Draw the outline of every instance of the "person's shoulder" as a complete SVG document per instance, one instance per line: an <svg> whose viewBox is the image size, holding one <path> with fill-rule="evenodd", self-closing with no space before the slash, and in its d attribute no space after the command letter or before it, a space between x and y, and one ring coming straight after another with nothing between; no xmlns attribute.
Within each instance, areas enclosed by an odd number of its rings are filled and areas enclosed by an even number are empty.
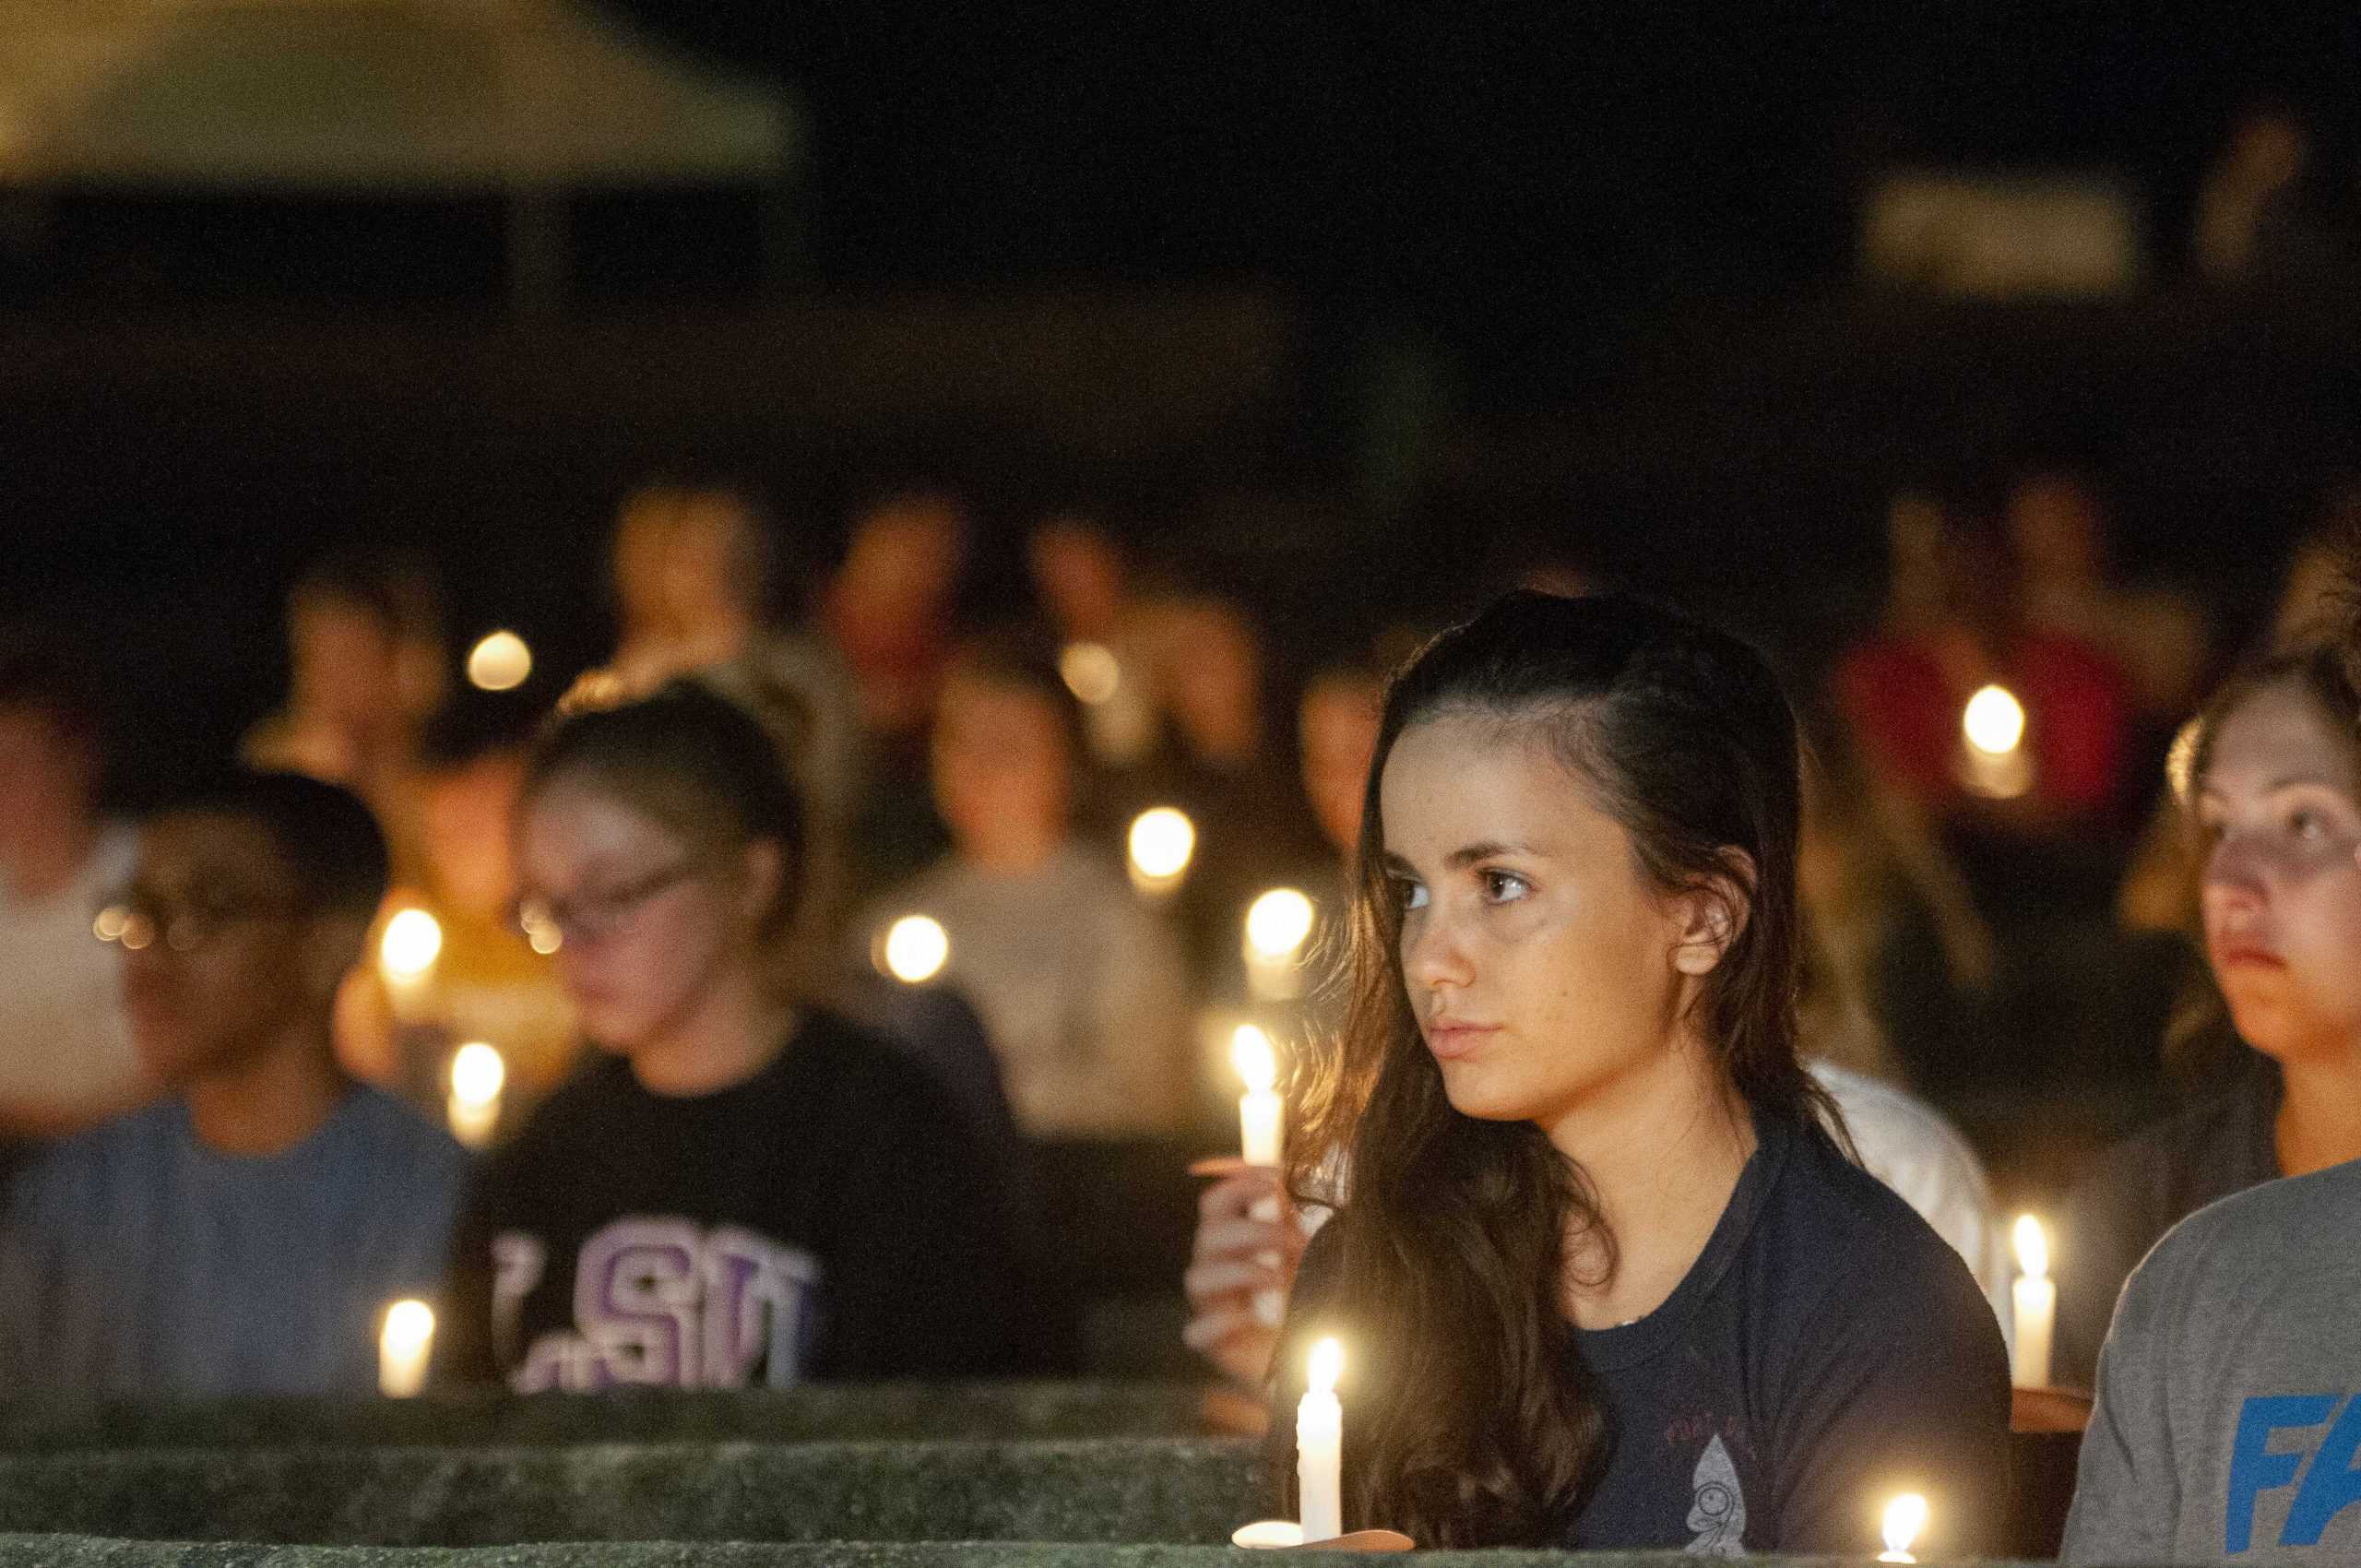
<svg viewBox="0 0 2361 1568"><path fill-rule="evenodd" d="M1968 1298L1981 1302L1963 1261L1905 1199L1875 1175L1848 1158L1817 1122L1786 1128L1786 1155L1765 1196L1755 1228L1758 1253L1784 1277L1780 1297L1797 1303L1824 1301L1838 1296L1865 1299L1918 1290L1930 1277L1963 1287Z"/></svg>
<svg viewBox="0 0 2361 1568"><path fill-rule="evenodd" d="M448 1131L408 1104L374 1086L356 1086L347 1115L359 1138L378 1158L411 1179L433 1184L454 1184L464 1176L471 1157Z"/></svg>
<svg viewBox="0 0 2361 1568"><path fill-rule="evenodd" d="M2286 1268L2316 1274L2321 1260L2301 1242L2311 1237L2349 1235L2361 1227L2361 1159L2300 1176L2272 1181L2226 1196L2193 1212L2167 1231L2149 1255L2156 1273L2194 1269L2226 1270L2249 1282Z"/></svg>
<svg viewBox="0 0 2361 1568"><path fill-rule="evenodd" d="M2075 1189L2075 1206L2102 1206L2110 1196L2154 1194L2173 1173L2195 1166L2227 1175L2227 1164L2218 1156L2258 1136L2258 1124L2268 1121L2268 1102L2275 1092L2263 1070L2242 1074L2235 1083L2162 1117L2112 1145L2099 1154Z"/></svg>
<svg viewBox="0 0 2361 1568"><path fill-rule="evenodd" d="M114 1184L150 1184L185 1133L186 1110L179 1100L169 1097L116 1115L38 1148L10 1178L8 1209L21 1224L37 1216L96 1223L102 1193Z"/></svg>
<svg viewBox="0 0 2361 1568"><path fill-rule="evenodd" d="M815 1077L828 1084L838 1093L901 1097L915 1093L935 1094L934 1078L884 1031L832 1008L811 1006L801 1011L792 1039L771 1079L783 1092L802 1095Z"/></svg>
<svg viewBox="0 0 2361 1568"><path fill-rule="evenodd" d="M1896 1086L1823 1062L1813 1062L1808 1069L1833 1099L1865 1165L1877 1174L1881 1158L1949 1168L1980 1184L1984 1180L1982 1163L1952 1123L1931 1106Z"/></svg>

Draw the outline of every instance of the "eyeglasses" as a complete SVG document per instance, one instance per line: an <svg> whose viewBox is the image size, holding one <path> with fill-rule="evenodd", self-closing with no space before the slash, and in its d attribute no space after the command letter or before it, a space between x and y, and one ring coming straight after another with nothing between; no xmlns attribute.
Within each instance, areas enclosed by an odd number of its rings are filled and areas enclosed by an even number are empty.
<svg viewBox="0 0 2361 1568"><path fill-rule="evenodd" d="M595 942L620 932L648 900L697 873L705 866L705 857L690 857L674 864L605 888L587 890L567 898L528 897L518 902L513 915L514 923L538 953L552 953L566 940Z"/></svg>
<svg viewBox="0 0 2361 1568"><path fill-rule="evenodd" d="M174 953L193 953L215 941L229 928L241 923L297 918L306 911L303 906L291 902L219 898L181 901L165 899L135 888L111 898L94 918L92 928L95 938L135 953L160 942Z"/></svg>

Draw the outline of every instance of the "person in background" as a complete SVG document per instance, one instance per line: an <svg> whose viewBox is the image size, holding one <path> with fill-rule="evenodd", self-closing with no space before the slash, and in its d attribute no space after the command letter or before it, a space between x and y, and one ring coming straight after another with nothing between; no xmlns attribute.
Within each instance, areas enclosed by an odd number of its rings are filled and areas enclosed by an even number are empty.
<svg viewBox="0 0 2361 1568"><path fill-rule="evenodd" d="M830 644L805 626L780 619L781 600L789 596L778 530L746 487L708 481L649 483L628 496L620 510L611 559L623 636L608 671L615 695L645 695L678 675L700 674L755 713L774 732L813 815L813 845L796 941L799 963L817 974L844 914L850 870L844 858L848 831L863 791L866 751L851 675Z"/></svg>
<svg viewBox="0 0 2361 1568"><path fill-rule="evenodd" d="M1098 766L1120 772L1145 765L1157 744L1161 719L1154 668L1139 604L1132 593L1125 553L1106 529L1086 514L1067 510L1047 517L1035 528L1027 540L1027 560L1035 592L1062 642L1062 670L1084 704L1091 755Z"/></svg>
<svg viewBox="0 0 2361 1568"><path fill-rule="evenodd" d="M127 872L134 848L133 834L101 817L97 801L104 770L98 704L83 662L65 643L23 627L0 636L0 1139L42 1138L74 1131L136 1104L154 1091L141 1072L125 1021L116 966L104 948L91 940L91 917Z"/></svg>
<svg viewBox="0 0 2361 1568"><path fill-rule="evenodd" d="M2361 1279L2361 1161L2351 1161L2223 1198L2179 1223L2159 1241L2127 1282L2099 1362L2096 1402L2084 1434L2060 1558L2075 1565L2238 1562L2346 1564L2361 1558L2361 1320L2353 1310Z"/></svg>
<svg viewBox="0 0 2361 1568"><path fill-rule="evenodd" d="M2174 783L2201 862L2202 942L2213 985L2204 1010L2178 1021L2173 1049L2209 1051L2203 1063L2183 1062L2183 1075L2208 1087L2202 1099L2105 1153L2070 1194L2059 1225L2055 1381L2087 1387L2123 1280L2172 1225L2205 1205L2258 1183L2361 1157L2361 698L2336 647L2318 646L2269 656L2228 680L2201 713Z"/></svg>
<svg viewBox="0 0 2361 1568"><path fill-rule="evenodd" d="M2095 492L2084 477L2058 469L2037 469L2018 479L2007 497L2005 518L2023 623L2030 629L2072 638L2102 649L2127 678L2134 711L2143 721L2171 726L2186 714L2200 695L2211 641L2202 611L2187 595L2165 588L2130 588L2115 580L2109 557L2106 515Z"/></svg>
<svg viewBox="0 0 2361 1568"><path fill-rule="evenodd" d="M1819 1123L1826 1102L1795 1054L1798 746L1793 716L1766 665L1732 639L1621 596L1572 600L1518 592L1431 645L1390 688L1358 855L1354 1003L1341 1040L1316 1052L1287 1158L1299 1192L1342 1153L1351 1161L1342 1210L1308 1246L1282 1345L1336 1332L1354 1348L1354 1443L1344 1455L1345 1526L1390 1526L1431 1547L1682 1548L1695 1553L1859 1550L1874 1539L1873 1500L1915 1488L1947 1496L1937 1553L1967 1555L1997 1528L2007 1489L2008 1377L2001 1338L1959 1258L1896 1196L1850 1163ZM1284 1353L1273 1409L1284 1418L1299 1389L1300 1354ZM1291 1423L1279 1419L1272 1455L1286 1475Z"/></svg>
<svg viewBox="0 0 2361 1568"><path fill-rule="evenodd" d="M944 980L967 995L984 1018L1020 1128L1034 1137L1107 1137L1176 1131L1192 1110L1186 976L1174 940L1117 872L1085 848L1073 834L1074 789L1082 743L1081 715L1046 646L1012 633L973 643L955 659L942 689L932 746L934 796L955 846L938 863L872 903L854 929L864 947L900 917L923 914L941 923L950 942Z"/></svg>
<svg viewBox="0 0 2361 1568"><path fill-rule="evenodd" d="M550 1098L489 1161L470 1191L454 1244L451 1330L436 1375L525 1392L632 1384L693 1387L782 1386L807 1379L949 1378L1002 1372L1017 1358L1016 1266L1007 1212L959 1104L893 1043L808 1003L795 991L783 948L801 887L807 815L772 736L751 713L701 683L681 681L619 707L576 710L542 742L528 767L516 823L516 862L527 925L556 934L558 968L587 1039L607 1054Z"/></svg>
<svg viewBox="0 0 2361 1568"><path fill-rule="evenodd" d="M20 1172L0 1218L0 1387L6 1395L161 1397L274 1393L365 1395L376 1386L379 1316L392 1300L437 1297L467 1156L445 1132L339 1070L331 1043L331 1008L387 885L386 844L365 807L346 790L296 775L241 772L146 821L133 873L100 922L120 946L129 1020L139 1055L167 1097L47 1148Z"/></svg>
<svg viewBox="0 0 2361 1568"><path fill-rule="evenodd" d="M338 1044L348 1068L439 1116L445 1109L452 1055L464 1043L482 1041L500 1051L505 1071L501 1116L511 1124L561 1082L572 1066L578 1033L552 960L516 924L512 821L537 713L510 694L469 692L455 695L428 725L421 742L418 779L425 880L421 889L397 889L388 901L388 918L409 909L422 909L438 922L442 945L430 968L415 980L396 985L377 967L357 971L338 1004Z"/></svg>
<svg viewBox="0 0 2361 1568"><path fill-rule="evenodd" d="M374 813L389 840L397 880L413 881L419 871L419 837L413 773L418 729L440 699L443 671L440 625L432 577L424 569L400 553L354 551L330 554L305 571L290 590L286 617L291 686L285 707L252 728L241 744L242 760L256 768L297 772L353 790Z"/></svg>

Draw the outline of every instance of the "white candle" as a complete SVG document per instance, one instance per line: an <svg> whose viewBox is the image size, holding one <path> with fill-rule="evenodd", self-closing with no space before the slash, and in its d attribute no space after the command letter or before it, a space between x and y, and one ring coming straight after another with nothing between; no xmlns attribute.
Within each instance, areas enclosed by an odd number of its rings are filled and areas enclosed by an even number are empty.
<svg viewBox="0 0 2361 1568"><path fill-rule="evenodd" d="M378 964L397 1019L409 1023L420 1005L443 946L443 933L437 920L423 909L409 908L395 913L386 923L380 941Z"/></svg>
<svg viewBox="0 0 2361 1568"><path fill-rule="evenodd" d="M2014 1338L2011 1367L2012 1384L2021 1389L2047 1387L2051 1373L2051 1350L2056 1304L2056 1282L2047 1277L2048 1251L2046 1236L2037 1219L2025 1214L2015 1224L2015 1245L2022 1273L2013 1285Z"/></svg>
<svg viewBox="0 0 2361 1568"><path fill-rule="evenodd" d="M1275 1169L1283 1162L1284 1101L1275 1087L1277 1071L1275 1051L1266 1034L1257 1025L1241 1023L1233 1034L1232 1063L1248 1091L1240 1099L1242 1156L1248 1165ZM1275 1328L1284 1320L1286 1292L1273 1288L1256 1291L1252 1308L1257 1322ZM1249 1210L1252 1218L1273 1223L1282 1218L1283 1209L1276 1196L1258 1198ZM1260 1253L1257 1260L1275 1267L1280 1260L1275 1253Z"/></svg>
<svg viewBox="0 0 2361 1568"><path fill-rule="evenodd" d="M1886 1550L1877 1560L1881 1562L1913 1564L1917 1561L1908 1550L1928 1522L1929 1511L1927 1498L1917 1493L1904 1493L1894 1498L1886 1508L1882 1525L1882 1534Z"/></svg>
<svg viewBox="0 0 2361 1568"><path fill-rule="evenodd" d="M498 1121L504 1081L504 1063L497 1049L479 1040L462 1045L453 1057L450 1071L450 1087L446 1106L450 1129L455 1138L470 1148L480 1148L488 1142Z"/></svg>
<svg viewBox="0 0 2361 1568"><path fill-rule="evenodd" d="M410 1397L422 1390L434 1327L433 1313L424 1302L413 1299L394 1302L386 1313L380 1338L380 1390L387 1397Z"/></svg>
<svg viewBox="0 0 2361 1568"><path fill-rule="evenodd" d="M1333 1337L1323 1337L1311 1352L1309 1387L1299 1402L1297 1417L1299 1509L1303 1540L1308 1543L1332 1539L1342 1534L1340 1459L1341 1448L1341 1405L1334 1390L1344 1360L1340 1343Z"/></svg>

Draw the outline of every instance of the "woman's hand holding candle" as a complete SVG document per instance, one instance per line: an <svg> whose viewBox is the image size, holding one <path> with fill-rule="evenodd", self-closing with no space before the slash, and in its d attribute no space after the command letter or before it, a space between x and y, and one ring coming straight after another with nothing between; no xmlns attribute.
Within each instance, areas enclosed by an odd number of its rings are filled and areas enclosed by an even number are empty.
<svg viewBox="0 0 2361 1568"><path fill-rule="evenodd" d="M1255 1307L1258 1292L1290 1290L1305 1241L1300 1224L1287 1202L1278 1170L1241 1166L1207 1188L1202 1196L1192 1259L1183 1280L1192 1316L1183 1332L1183 1342L1240 1384L1260 1388L1277 1344L1278 1331Z"/></svg>

